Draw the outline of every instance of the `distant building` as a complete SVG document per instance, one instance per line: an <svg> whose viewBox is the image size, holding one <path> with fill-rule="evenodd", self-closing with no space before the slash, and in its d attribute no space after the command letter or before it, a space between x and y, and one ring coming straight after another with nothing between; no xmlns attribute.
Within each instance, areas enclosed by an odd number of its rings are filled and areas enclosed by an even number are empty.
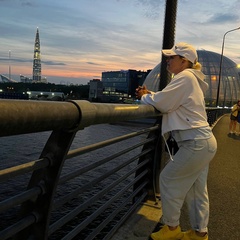
<svg viewBox="0 0 240 240"><path fill-rule="evenodd" d="M100 102L102 101L103 89L103 85L102 81L99 80L101 79L92 79L94 80L90 80L89 85L89 100L95 102Z"/></svg>
<svg viewBox="0 0 240 240"><path fill-rule="evenodd" d="M65 97L63 92L55 92L39 91L28 91L24 94L27 94L30 100L45 100L58 101L62 101L66 98Z"/></svg>
<svg viewBox="0 0 240 240"><path fill-rule="evenodd" d="M1 82L5 82L8 83L6 82L16 83L17 81L4 75L0 74L1 78Z"/></svg>
<svg viewBox="0 0 240 240"><path fill-rule="evenodd" d="M27 83L32 83L32 79L23 75L20 75L20 82Z"/></svg>
<svg viewBox="0 0 240 240"><path fill-rule="evenodd" d="M39 31L37 27L36 37L35 38L34 50L33 67L33 78L32 76L33 82L41 82L41 61L40 48L40 44Z"/></svg>
<svg viewBox="0 0 240 240"><path fill-rule="evenodd" d="M41 79L41 83L48 83L47 80L47 78L46 77L42 77Z"/></svg>
<svg viewBox="0 0 240 240"><path fill-rule="evenodd" d="M102 98L104 102L117 102L125 100L123 99L134 98L135 96L135 89L144 82L144 81L150 70L146 71L140 71L134 70L129 69L129 70L112 71L106 72L102 72L103 95L103 97Z"/></svg>

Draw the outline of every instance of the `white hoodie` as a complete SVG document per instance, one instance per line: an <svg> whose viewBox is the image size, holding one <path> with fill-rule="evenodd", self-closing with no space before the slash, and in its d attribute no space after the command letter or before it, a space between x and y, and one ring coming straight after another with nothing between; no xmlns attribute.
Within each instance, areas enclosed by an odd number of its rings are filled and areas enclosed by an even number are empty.
<svg viewBox="0 0 240 240"><path fill-rule="evenodd" d="M204 93L208 88L208 84L204 81L205 75L201 71L193 69L186 69L174 76L170 83L161 91L154 93L150 94L146 94L141 97L141 102L143 103L152 105L163 114L162 127L162 134L174 130L188 130L188 129L205 127L209 126L207 121L207 117L205 108Z"/></svg>

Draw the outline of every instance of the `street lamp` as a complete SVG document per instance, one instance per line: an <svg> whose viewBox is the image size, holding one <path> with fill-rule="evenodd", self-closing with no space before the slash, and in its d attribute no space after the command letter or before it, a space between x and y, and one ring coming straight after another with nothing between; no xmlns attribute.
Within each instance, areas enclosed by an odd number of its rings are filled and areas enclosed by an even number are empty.
<svg viewBox="0 0 240 240"><path fill-rule="evenodd" d="M240 29L240 27L233 29L226 32L223 37L222 48L220 63L219 74L219 78L217 91L216 106L216 107L218 106L219 98L220 86L221 78L222 68L223 56L224 44L225 40L225 36L230 32L235 31Z"/></svg>

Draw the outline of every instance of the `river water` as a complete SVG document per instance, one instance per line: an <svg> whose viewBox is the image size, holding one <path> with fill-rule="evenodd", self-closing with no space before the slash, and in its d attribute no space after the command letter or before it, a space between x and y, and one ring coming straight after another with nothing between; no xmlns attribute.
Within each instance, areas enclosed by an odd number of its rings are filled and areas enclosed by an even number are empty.
<svg viewBox="0 0 240 240"><path fill-rule="evenodd" d="M39 157L46 142L51 133L52 132L43 132L41 133L27 134L0 138L0 170L5 168L14 166L17 164L22 164L38 158ZM143 126L136 124L137 125L132 124L128 125L126 124L122 125L102 124L87 127L77 133L70 149L73 149L85 146L94 143L102 141L122 135L128 133L132 131L136 131L143 128Z"/></svg>
<svg viewBox="0 0 240 240"><path fill-rule="evenodd" d="M38 159L47 140L51 133L49 132L29 134L0 138L1 149L0 160L0 169L3 169ZM124 125L101 124L88 127L78 132L72 144L71 149L75 149L94 143L109 139L142 129L146 126L136 124ZM63 170L63 174L70 172L79 167L79 165L89 164L91 162L104 157L104 155L110 155L135 143L147 137L146 135L142 135L126 141L125 141L113 146L108 146L104 152L100 151L95 151L90 154L84 155L84 159L77 160L67 160L66 165ZM20 192L26 189L30 176L29 174L24 177L22 177L0 184L0 201L4 200L4 197L14 195L18 191ZM61 189L58 195L60 196L72 191L80 182L76 182L71 185ZM11 212L5 216L5 222L11 222L12 219ZM84 179L81 179L81 182L88 181L87 177L92 178L88 173ZM134 151L141 151L141 149L137 149ZM95 172L94 175L99 174ZM50 239L56 239L55 237Z"/></svg>

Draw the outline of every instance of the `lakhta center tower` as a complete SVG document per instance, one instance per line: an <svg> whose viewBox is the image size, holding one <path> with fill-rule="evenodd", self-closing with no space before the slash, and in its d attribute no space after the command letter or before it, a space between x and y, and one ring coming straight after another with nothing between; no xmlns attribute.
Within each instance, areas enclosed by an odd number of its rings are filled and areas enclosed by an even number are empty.
<svg viewBox="0 0 240 240"><path fill-rule="evenodd" d="M36 37L35 38L34 50L33 67L33 78L32 76L33 82L41 82L41 61L40 48L40 44L39 31L37 27Z"/></svg>

